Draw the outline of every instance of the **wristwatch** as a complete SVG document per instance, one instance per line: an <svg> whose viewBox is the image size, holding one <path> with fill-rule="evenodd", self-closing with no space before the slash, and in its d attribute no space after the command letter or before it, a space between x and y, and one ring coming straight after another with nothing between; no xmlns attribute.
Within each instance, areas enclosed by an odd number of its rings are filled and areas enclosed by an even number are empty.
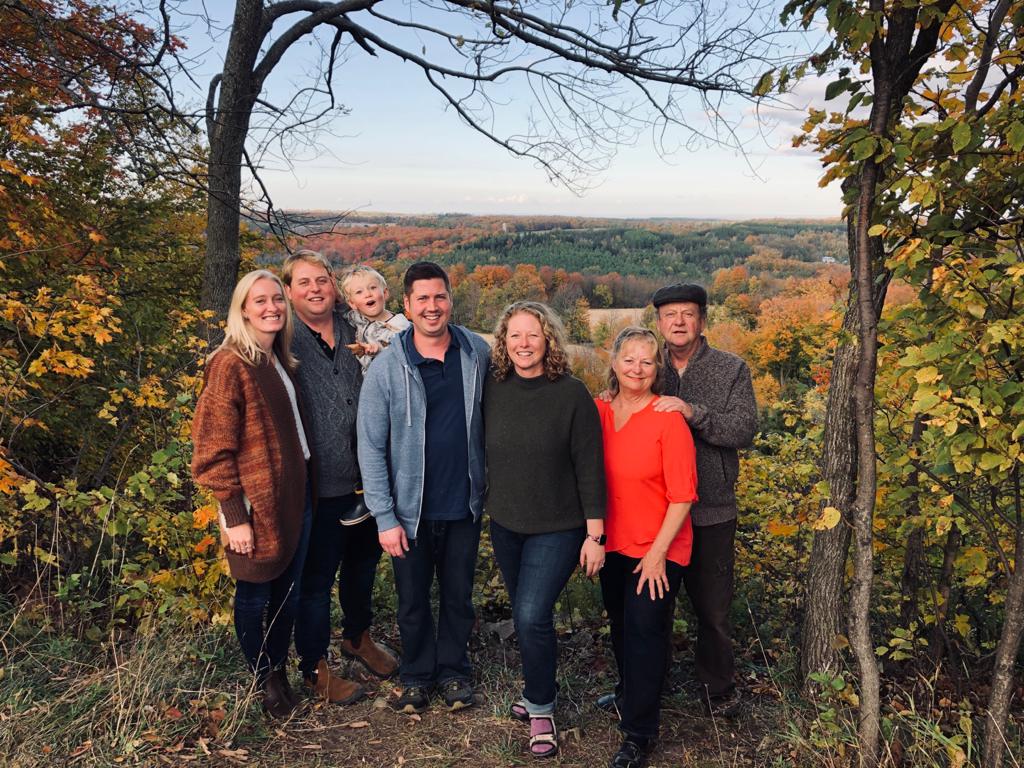
<svg viewBox="0 0 1024 768"><path fill-rule="evenodd" d="M593 541L599 545L604 546L606 543L607 537L603 533L598 536L587 534L587 538Z"/></svg>

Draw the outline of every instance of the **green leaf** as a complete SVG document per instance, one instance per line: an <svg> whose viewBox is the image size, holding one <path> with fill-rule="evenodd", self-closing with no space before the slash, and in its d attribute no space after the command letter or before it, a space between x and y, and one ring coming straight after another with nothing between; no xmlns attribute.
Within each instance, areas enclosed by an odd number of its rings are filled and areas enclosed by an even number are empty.
<svg viewBox="0 0 1024 768"><path fill-rule="evenodd" d="M842 93L849 89L851 82L849 79L844 77L829 84L826 89L825 94L825 99L826 101L834 99Z"/></svg>
<svg viewBox="0 0 1024 768"><path fill-rule="evenodd" d="M984 452L978 464L979 468L985 471L991 470L1000 465L1003 461L1004 456L989 452Z"/></svg>
<svg viewBox="0 0 1024 768"><path fill-rule="evenodd" d="M1024 123L1015 120L1009 127L1006 134L1007 142L1013 151L1018 152L1024 150Z"/></svg>
<svg viewBox="0 0 1024 768"><path fill-rule="evenodd" d="M764 96L772 89L774 82L773 71L768 71L762 75L754 89L754 96Z"/></svg>
<svg viewBox="0 0 1024 768"><path fill-rule="evenodd" d="M887 228L885 224L875 224L869 228L868 233L869 236L877 236L884 235Z"/></svg>
<svg viewBox="0 0 1024 768"><path fill-rule="evenodd" d="M971 125L965 122L958 122L952 132L952 146L954 152L959 152L970 144L972 137Z"/></svg>
<svg viewBox="0 0 1024 768"><path fill-rule="evenodd" d="M858 142L852 147L853 159L857 161L862 161L871 157L874 153L877 147L877 140L873 137L869 137Z"/></svg>

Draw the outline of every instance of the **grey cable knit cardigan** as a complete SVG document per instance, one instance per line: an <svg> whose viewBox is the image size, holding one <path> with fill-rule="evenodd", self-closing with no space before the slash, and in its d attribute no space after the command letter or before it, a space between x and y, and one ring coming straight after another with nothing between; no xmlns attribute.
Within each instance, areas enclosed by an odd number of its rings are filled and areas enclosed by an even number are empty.
<svg viewBox="0 0 1024 768"><path fill-rule="evenodd" d="M311 431L318 461L319 498L330 498L353 493L359 478L358 462L356 452L356 418L362 375L359 361L344 345L354 343L355 331L338 310L334 311L335 342L333 359L329 359L323 352L311 329L296 315L292 352L301 361L295 376L300 386L309 422L307 429Z"/></svg>
<svg viewBox="0 0 1024 768"><path fill-rule="evenodd" d="M703 336L700 347L690 359L681 377L671 366L668 350L664 350L667 364L662 372L660 383L662 394L677 396L691 405L693 413L688 423L695 441L699 500L691 509L693 525L706 526L726 522L738 517L735 488L739 470L738 449L750 446L757 429L757 409L749 369L745 362L736 355L710 347Z"/></svg>

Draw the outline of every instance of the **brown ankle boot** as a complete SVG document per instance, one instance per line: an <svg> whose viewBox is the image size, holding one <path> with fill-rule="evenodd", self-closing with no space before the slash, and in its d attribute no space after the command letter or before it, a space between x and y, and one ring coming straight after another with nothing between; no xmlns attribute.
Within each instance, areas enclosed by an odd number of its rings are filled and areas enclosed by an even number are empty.
<svg viewBox="0 0 1024 768"><path fill-rule="evenodd" d="M343 654L349 657L359 658L373 674L383 678L391 677L398 668L398 662L391 653L373 641L367 629L358 637L354 641L346 638L342 640L340 647Z"/></svg>
<svg viewBox="0 0 1024 768"><path fill-rule="evenodd" d="M295 706L292 699L288 694L289 686L286 675L283 669L275 669L268 674L262 685L262 702L264 710L272 717L277 719L288 718L294 710Z"/></svg>
<svg viewBox="0 0 1024 768"><path fill-rule="evenodd" d="M331 671L326 660L322 658L318 663L316 670L313 675L304 675L304 682L307 687L312 689L313 693L317 698L331 703L344 704L351 704L363 697L364 689L357 683L334 675Z"/></svg>

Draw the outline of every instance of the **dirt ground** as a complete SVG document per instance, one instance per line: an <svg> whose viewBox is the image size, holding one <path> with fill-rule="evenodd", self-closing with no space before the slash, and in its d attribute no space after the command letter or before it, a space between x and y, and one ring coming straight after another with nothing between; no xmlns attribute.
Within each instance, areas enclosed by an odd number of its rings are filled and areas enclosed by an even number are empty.
<svg viewBox="0 0 1024 768"><path fill-rule="evenodd" d="M450 714L436 698L431 709L421 716L398 715L387 703L397 693L393 683L369 678L357 663L348 665L347 673L365 681L369 694L363 701L348 707L312 703L289 722L275 726L275 737L249 747L247 765L375 766L472 766L476 768L533 764L527 749L528 726L508 717L508 706L519 697L519 660L513 641L478 635L472 651L477 671L477 706ZM753 692L765 688L749 678L744 684L745 702L738 717L731 720L705 718L694 694L685 692L686 662L675 663L669 678L670 690L663 703L661 740L649 764L655 768L675 766L769 766L775 758L761 751L770 743L777 748L778 709L773 697ZM556 718L559 731L560 754L544 764L564 766L607 766L621 738L613 718L592 706L596 696L612 687L615 678L603 649L603 640L587 628L562 638L559 705Z"/></svg>

